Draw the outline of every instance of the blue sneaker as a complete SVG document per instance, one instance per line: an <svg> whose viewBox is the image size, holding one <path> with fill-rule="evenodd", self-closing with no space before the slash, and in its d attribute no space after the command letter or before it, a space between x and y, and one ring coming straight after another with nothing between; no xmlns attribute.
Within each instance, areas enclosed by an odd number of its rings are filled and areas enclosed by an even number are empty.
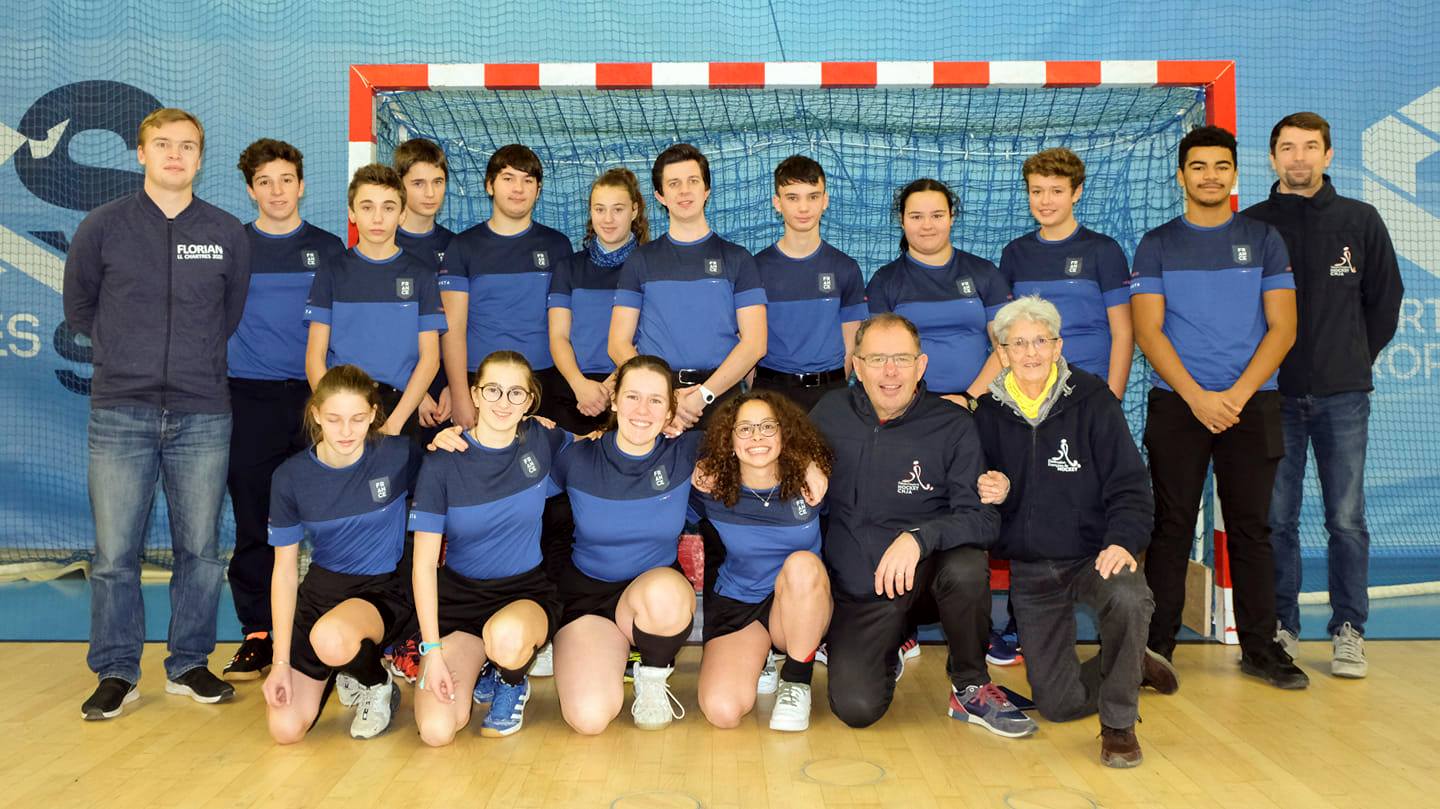
<svg viewBox="0 0 1440 809"><path fill-rule="evenodd" d="M996 632L992 630L990 634L989 645L986 657L987 663L998 666L1013 666L1024 662L1017 634L1013 632Z"/></svg>
<svg viewBox="0 0 1440 809"><path fill-rule="evenodd" d="M522 728L524 707L530 696L530 680L527 675L519 685L511 685L500 679L497 675L494 679L496 689L490 709L482 724L480 732L482 736L495 738L509 736Z"/></svg>
<svg viewBox="0 0 1440 809"><path fill-rule="evenodd" d="M498 670L492 664L486 663L482 669L473 692L473 699L474 703L482 705L493 703L500 682Z"/></svg>
<svg viewBox="0 0 1440 809"><path fill-rule="evenodd" d="M1019 738L1033 734L1039 729L1036 723L1013 705L999 688L992 683L981 685L970 685L962 692L956 691L953 686L948 711L951 718L980 725L995 734L1009 738Z"/></svg>

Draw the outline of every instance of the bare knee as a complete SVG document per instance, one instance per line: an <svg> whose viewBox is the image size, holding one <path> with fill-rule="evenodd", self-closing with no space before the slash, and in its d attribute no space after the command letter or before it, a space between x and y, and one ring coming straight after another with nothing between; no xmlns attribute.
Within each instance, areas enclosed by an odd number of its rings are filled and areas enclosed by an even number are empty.
<svg viewBox="0 0 1440 809"><path fill-rule="evenodd" d="M570 727L581 735L598 735L604 732L608 726L618 714L618 709L610 710L601 706L570 706L562 705L562 716Z"/></svg>
<svg viewBox="0 0 1440 809"><path fill-rule="evenodd" d="M418 721L419 734L423 743L431 747L442 747L451 744L455 738L456 728L453 717L436 715Z"/></svg>
<svg viewBox="0 0 1440 809"><path fill-rule="evenodd" d="M666 577L649 582L635 594L635 623L648 632L666 635L678 633L691 625L694 607L694 592L682 578L678 583Z"/></svg>
<svg viewBox="0 0 1440 809"><path fill-rule="evenodd" d="M309 723L304 722L292 712L272 712L268 720L269 730L273 740L278 744L288 745L297 743L304 739L309 729Z"/></svg>
<svg viewBox="0 0 1440 809"><path fill-rule="evenodd" d="M702 692L699 696L699 703L702 711L709 722L717 728L729 729L736 728L753 707L753 697L748 701L733 694L710 692Z"/></svg>
<svg viewBox="0 0 1440 809"><path fill-rule="evenodd" d="M829 582L824 565L818 556L807 551L798 551L789 555L781 568L780 575L786 591L800 597L811 596L823 593L828 594Z"/></svg>
<svg viewBox="0 0 1440 809"><path fill-rule="evenodd" d="M309 637L311 645L320 661L333 668L337 668L350 662L358 652L358 645L351 640L336 621L331 621L323 618L312 627Z"/></svg>
<svg viewBox="0 0 1440 809"><path fill-rule="evenodd" d="M534 654L535 648L534 642L526 638L523 625L518 621L510 621L496 620L484 629L485 656L503 669L518 669L526 665Z"/></svg>

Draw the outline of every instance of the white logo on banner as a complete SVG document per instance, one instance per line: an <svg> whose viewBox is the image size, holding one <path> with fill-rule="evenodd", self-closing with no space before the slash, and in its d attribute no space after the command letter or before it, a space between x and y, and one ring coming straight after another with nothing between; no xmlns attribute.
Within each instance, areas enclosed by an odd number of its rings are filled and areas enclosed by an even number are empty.
<svg viewBox="0 0 1440 809"><path fill-rule="evenodd" d="M1376 207L1386 224L1398 253L1434 275L1440 276L1440 246L1432 237L1440 225L1440 196L1436 196L1434 187L1421 190L1421 165L1440 152L1440 87L1437 87L1365 130L1362 136L1363 161L1365 166L1364 191L1366 200Z"/></svg>

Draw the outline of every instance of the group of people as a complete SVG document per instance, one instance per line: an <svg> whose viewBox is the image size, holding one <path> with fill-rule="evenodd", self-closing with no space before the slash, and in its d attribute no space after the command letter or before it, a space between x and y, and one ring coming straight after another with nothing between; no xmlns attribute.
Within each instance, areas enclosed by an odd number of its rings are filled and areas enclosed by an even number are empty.
<svg viewBox="0 0 1440 809"><path fill-rule="evenodd" d="M1012 738L1038 729L989 678L986 659L998 637L1017 632L1039 714L1055 722L1099 713L1103 763L1128 768L1143 758L1134 732L1140 688L1178 689L1173 658L1198 503L1212 459L1228 536L1243 671L1281 689L1309 682L1293 659L1299 630L1298 502L1307 446L1314 442L1330 534L1332 674L1363 678L1367 542L1361 488L1371 362L1394 333L1402 288L1390 240L1373 208L1337 195L1324 172L1333 155L1328 124L1313 112L1289 115L1274 127L1269 151L1278 179L1267 202L1234 214L1235 137L1214 125L1191 130L1177 149L1185 213L1145 235L1133 255L1075 220L1086 167L1068 148L1044 149L1022 166L1035 230L1010 242L997 265L952 246L959 200L942 181L922 177L895 194L901 254L864 282L858 263L819 236L829 198L821 165L797 154L776 166L772 202L784 225L780 239L755 255L711 231L705 215L712 180L707 157L688 143L665 148L651 168L653 199L668 210L669 232L652 239L638 178L618 167L594 180L582 248L531 218L545 176L539 158L522 144L497 149L485 170L491 218L455 235L436 222L450 176L442 148L418 138L355 173L347 192L354 248L302 220L303 156L293 145L261 138L238 161L258 215L248 226L192 195L205 141L201 123L184 110L158 109L139 128L143 190L97 209L78 228L65 269L66 320L95 343L89 474L96 529L89 663L100 683L81 709L86 719L112 719L137 697L143 628L137 557L157 483L164 485L175 552L166 690L211 703L233 698L232 682L263 678L271 735L283 744L304 738L334 689L358 739L384 733L401 696L382 650L418 633L417 728L425 744L447 745L483 704L482 736L505 736L521 728L532 674L553 673L563 718L579 733L601 733L622 711L629 679L635 725L657 730L685 714L668 681L695 617L694 589L677 562L677 538L689 523L705 538L703 641L697 704L716 727L736 727L762 693L776 693L771 729L808 728L814 663L826 662L831 711L857 728L886 714L919 624L939 621L946 637L950 716ZM228 574L245 640L219 679L209 671L223 563L217 543L225 480L238 532ZM1136 343L1153 368L1142 459L1120 408ZM992 628L989 559L1010 561L1010 628ZM1076 605L1095 611L1101 650L1083 665L1075 655ZM298 546L313 547L302 581Z"/></svg>

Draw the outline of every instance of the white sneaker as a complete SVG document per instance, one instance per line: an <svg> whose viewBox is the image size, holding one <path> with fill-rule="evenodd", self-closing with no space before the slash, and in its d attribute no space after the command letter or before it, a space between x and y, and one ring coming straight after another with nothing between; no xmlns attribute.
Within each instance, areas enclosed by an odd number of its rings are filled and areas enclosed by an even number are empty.
<svg viewBox="0 0 1440 809"><path fill-rule="evenodd" d="M770 729L776 731L799 732L808 729L811 706L811 688L810 684L782 681L778 685L776 701L769 723Z"/></svg>
<svg viewBox="0 0 1440 809"><path fill-rule="evenodd" d="M1366 678L1368 667L1364 650L1364 638L1353 627L1350 623L1346 621L1332 638L1332 665L1331 670L1333 676L1351 679Z"/></svg>
<svg viewBox="0 0 1440 809"><path fill-rule="evenodd" d="M668 688L668 678L675 668L636 665L634 678L634 697L632 705L632 716L638 728L646 730L659 730L667 726L675 719L683 718L685 714L683 706Z"/></svg>
<svg viewBox="0 0 1440 809"><path fill-rule="evenodd" d="M814 661L819 664L828 666L828 651L827 644L822 642L817 648L814 655Z"/></svg>
<svg viewBox="0 0 1440 809"><path fill-rule="evenodd" d="M394 710L399 706L400 693L388 672L385 683L371 687L362 687L360 695L356 702L356 709L350 731L351 737L359 739L370 739L384 733L390 726Z"/></svg>
<svg viewBox="0 0 1440 809"><path fill-rule="evenodd" d="M1280 644L1288 655L1294 660L1298 660L1300 652L1299 639L1297 635L1285 629L1277 622L1275 641Z"/></svg>
<svg viewBox="0 0 1440 809"><path fill-rule="evenodd" d="M766 662L758 679L756 693L760 695L767 695L776 693L779 682L779 657L771 650L767 655Z"/></svg>
<svg viewBox="0 0 1440 809"><path fill-rule="evenodd" d="M342 706L347 707L354 706L366 689L352 676L344 672L337 672L334 685L334 690Z"/></svg>
<svg viewBox="0 0 1440 809"><path fill-rule="evenodd" d="M546 677L553 676L553 643L548 643L540 649L539 649L535 656L534 662L529 672L529 676Z"/></svg>

